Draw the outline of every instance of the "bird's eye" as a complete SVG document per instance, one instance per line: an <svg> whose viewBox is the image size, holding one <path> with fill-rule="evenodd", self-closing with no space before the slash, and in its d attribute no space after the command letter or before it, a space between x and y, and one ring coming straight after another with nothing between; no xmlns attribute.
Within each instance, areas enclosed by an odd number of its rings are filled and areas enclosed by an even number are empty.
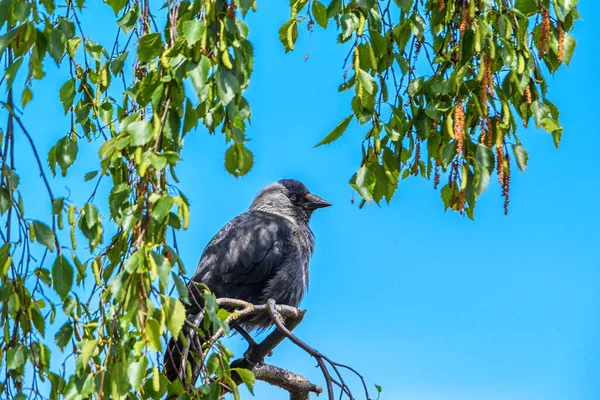
<svg viewBox="0 0 600 400"><path fill-rule="evenodd" d="M296 200L297 202L297 195L295 194L291 194L290 196L290 200L295 202Z"/></svg>

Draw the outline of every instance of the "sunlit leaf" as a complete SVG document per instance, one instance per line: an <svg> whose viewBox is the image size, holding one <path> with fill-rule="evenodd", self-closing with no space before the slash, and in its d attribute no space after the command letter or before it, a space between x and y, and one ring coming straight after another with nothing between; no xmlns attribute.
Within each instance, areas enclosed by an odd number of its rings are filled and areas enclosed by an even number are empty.
<svg viewBox="0 0 600 400"><path fill-rule="evenodd" d="M55 291L59 294L60 298L64 300L72 288L74 271L73 272L73 268L66 258L61 254L56 259L52 267L52 278L53 284Z"/></svg>

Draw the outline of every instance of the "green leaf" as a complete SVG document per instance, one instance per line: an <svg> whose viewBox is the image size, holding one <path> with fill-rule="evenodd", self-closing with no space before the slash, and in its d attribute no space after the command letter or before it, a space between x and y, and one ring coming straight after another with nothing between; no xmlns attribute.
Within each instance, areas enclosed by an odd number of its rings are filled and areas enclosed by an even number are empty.
<svg viewBox="0 0 600 400"><path fill-rule="evenodd" d="M174 204L174 200L171 196L165 195L158 200L153 204L152 210L152 216L157 222L162 223L166 217L169 213Z"/></svg>
<svg viewBox="0 0 600 400"><path fill-rule="evenodd" d="M45 321L39 310L35 307L31 307L31 318L35 327L41 335L43 338L45 335Z"/></svg>
<svg viewBox="0 0 600 400"><path fill-rule="evenodd" d="M286 53L294 49L294 45L297 39L298 35L298 30L297 23L296 19L290 19L289 21L282 25L279 31L279 38L284 47Z"/></svg>
<svg viewBox="0 0 600 400"><path fill-rule="evenodd" d="M312 4L312 12L314 17L316 21L321 27L326 28L328 24L327 9L322 3L317 0L314 0Z"/></svg>
<svg viewBox="0 0 600 400"><path fill-rule="evenodd" d="M67 40L67 46L66 44L67 52L70 57L74 58L75 57L75 53L81 44L82 43L82 39L78 37L74 37Z"/></svg>
<svg viewBox="0 0 600 400"><path fill-rule="evenodd" d="M178 337L183 325L186 318L186 310L184 306L181 301L175 299L170 297L163 296L163 309L167 317L166 322L167 328L174 338Z"/></svg>
<svg viewBox="0 0 600 400"><path fill-rule="evenodd" d="M122 9L123 9L128 2L128 0L105 0L105 3L109 5L113 10L116 16Z"/></svg>
<svg viewBox="0 0 600 400"><path fill-rule="evenodd" d="M15 37L17 33L17 29L13 29L9 31L9 32L2 36L0 36L0 54L2 54L11 43L12 41Z"/></svg>
<svg viewBox="0 0 600 400"><path fill-rule="evenodd" d="M55 336L55 342L58 347L63 351L66 346L70 341L72 337L73 333L73 327L72 323L68 320L58 331Z"/></svg>
<svg viewBox="0 0 600 400"><path fill-rule="evenodd" d="M349 115L336 126L323 140L313 147L317 147L323 145L328 144L336 140L341 137L346 130L349 124L353 117L353 115Z"/></svg>
<svg viewBox="0 0 600 400"><path fill-rule="evenodd" d="M205 27L204 23L198 20L191 20L183 23L183 31L184 37L187 43L190 47L194 45L201 38L205 31Z"/></svg>
<svg viewBox="0 0 600 400"><path fill-rule="evenodd" d="M73 274L74 276L73 268L66 258L61 254L56 259L53 265L52 270L52 277L53 283L55 290L59 295L62 300L67 296L72 287L73 281Z"/></svg>
<svg viewBox="0 0 600 400"><path fill-rule="evenodd" d="M490 174L494 171L495 163L494 155L492 150L486 146L482 144L478 144L476 151L476 159L480 166L484 167Z"/></svg>
<svg viewBox="0 0 600 400"><path fill-rule="evenodd" d="M84 213L86 225L90 228L99 223L99 216L98 211L96 206L91 203L86 203L84 207Z"/></svg>
<svg viewBox="0 0 600 400"><path fill-rule="evenodd" d="M370 201L373 197L373 193L376 181L373 171L365 165L360 168L350 181L350 185L360 194L363 199Z"/></svg>
<svg viewBox="0 0 600 400"><path fill-rule="evenodd" d="M251 7L253 7L255 0L235 0L235 3L241 12L245 18L246 14Z"/></svg>
<svg viewBox="0 0 600 400"><path fill-rule="evenodd" d="M555 146L558 150L560 142L562 135L562 129L559 129L552 132L552 135Z"/></svg>
<svg viewBox="0 0 600 400"><path fill-rule="evenodd" d="M138 20L139 16L139 8L136 4L124 15L117 21L118 25L123 31L127 35L135 26Z"/></svg>
<svg viewBox="0 0 600 400"><path fill-rule="evenodd" d="M12 205L12 203L9 191L6 188L2 187L0 189L0 215L4 215L10 208Z"/></svg>
<svg viewBox="0 0 600 400"><path fill-rule="evenodd" d="M185 304L190 304L189 294L188 291L187 287L183 281L181 279L175 272L171 272L172 278L173 276L175 286L178 293L179 299Z"/></svg>
<svg viewBox="0 0 600 400"><path fill-rule="evenodd" d="M148 342L151 347L158 351L162 350L160 339L160 327L159 322L151 318L146 321L146 328L144 333Z"/></svg>
<svg viewBox="0 0 600 400"><path fill-rule="evenodd" d="M151 252L151 261L156 265L157 273L159 278L160 286L163 289L167 287L169 278L169 272L171 272L171 265L168 259L164 256L155 252Z"/></svg>
<svg viewBox="0 0 600 400"><path fill-rule="evenodd" d="M131 144L134 146L142 146L150 141L152 137L152 129L150 123L146 120L141 120L130 123L125 129L130 134L131 138Z"/></svg>
<svg viewBox="0 0 600 400"><path fill-rule="evenodd" d="M77 362L83 367L87 365L97 346L97 342L94 340L90 340L86 339L81 341L78 345L80 352Z"/></svg>
<svg viewBox="0 0 600 400"><path fill-rule="evenodd" d="M50 39L50 43L48 51L52 57L58 66L62 57L65 52L66 46L66 36L61 30L55 29L51 31Z"/></svg>
<svg viewBox="0 0 600 400"><path fill-rule="evenodd" d="M578 1L579 0L557 0L558 4L560 7L563 14L564 15L566 15L570 13L576 5Z"/></svg>
<svg viewBox="0 0 600 400"><path fill-rule="evenodd" d="M563 62L568 66L569 66L576 46L576 40L569 34L565 32L564 35L564 41Z"/></svg>
<svg viewBox="0 0 600 400"><path fill-rule="evenodd" d="M551 118L543 118L541 122L542 127L548 132L551 133L558 130L562 130L562 127L559 122Z"/></svg>
<svg viewBox="0 0 600 400"><path fill-rule="evenodd" d="M65 136L56 143L55 150L55 157L56 163L60 166L63 176L66 176L68 168L73 165L76 159L78 152L78 145L76 141L72 140L67 136Z"/></svg>
<svg viewBox="0 0 600 400"><path fill-rule="evenodd" d="M361 84L369 94L373 94L374 90L375 84L373 76L367 72L361 69L358 72L358 79Z"/></svg>
<svg viewBox="0 0 600 400"><path fill-rule="evenodd" d="M405 13L409 13L412 7L413 0L395 0L395 2L400 9Z"/></svg>
<svg viewBox="0 0 600 400"><path fill-rule="evenodd" d="M99 171L92 171L87 173L86 173L84 177L84 181L89 181L96 177Z"/></svg>
<svg viewBox="0 0 600 400"><path fill-rule="evenodd" d="M382 392L382 390L381 386L377 385L374 385L376 389L377 392L380 393Z"/></svg>
<svg viewBox="0 0 600 400"><path fill-rule="evenodd" d="M537 0L516 0L515 4L515 8L525 15L526 16L530 16L537 12L538 11L538 7Z"/></svg>
<svg viewBox="0 0 600 400"><path fill-rule="evenodd" d="M251 393L254 394L253 392L254 384L256 379L255 376L250 370L241 368L231 368L231 371L235 371L246 385Z"/></svg>
<svg viewBox="0 0 600 400"><path fill-rule="evenodd" d="M52 252L55 250L55 237L54 233L50 227L42 222L35 220L33 222L33 226L36 238L38 242L46 247Z"/></svg>
<svg viewBox="0 0 600 400"><path fill-rule="evenodd" d="M494 160L494 155L491 149L486 146L482 144L478 144L476 152L476 177L479 179L476 179L475 195L476 197L483 193L487 187L489 183L491 174L493 172L495 165Z"/></svg>
<svg viewBox="0 0 600 400"><path fill-rule="evenodd" d="M192 130L196 127L198 122L198 118L195 107L193 105L187 98L186 100L186 105L184 117L183 130L184 135Z"/></svg>
<svg viewBox="0 0 600 400"><path fill-rule="evenodd" d="M342 15L341 22L342 33L341 36L342 40L345 40L351 37L351 36L357 29L359 25L359 18L353 12L349 12Z"/></svg>
<svg viewBox="0 0 600 400"><path fill-rule="evenodd" d="M528 162L528 154L525 150L522 145L518 144L520 145L513 145L512 147L519 169L524 172L527 166Z"/></svg>
<svg viewBox="0 0 600 400"><path fill-rule="evenodd" d="M420 93L423 87L424 79L423 77L419 77L419 78L411 80L408 86L408 90L409 95L413 97Z"/></svg>
<svg viewBox="0 0 600 400"><path fill-rule="evenodd" d="M125 62L128 56L129 52L124 52L116 58L110 62L110 68L113 75L117 75L121 73Z"/></svg>
<svg viewBox="0 0 600 400"><path fill-rule="evenodd" d="M447 184L442 188L440 192L442 200L444 204L444 209L446 210L452 206L451 202L452 200L452 196L453 182L452 182L448 184Z"/></svg>
<svg viewBox="0 0 600 400"><path fill-rule="evenodd" d="M105 53L104 49L101 45L94 42L88 39L86 42L84 47L85 49L95 61L100 62L102 53Z"/></svg>
<svg viewBox="0 0 600 400"><path fill-rule="evenodd" d="M217 71L217 92L219 97L226 107L234 98L236 94L240 91L239 84L235 75L230 71L226 68L220 66Z"/></svg>
<svg viewBox="0 0 600 400"><path fill-rule="evenodd" d="M412 32L415 37L419 39L423 38L425 31L426 27L425 22L421 16L417 13L416 13L411 16L410 22L411 20L411 25L410 25Z"/></svg>
<svg viewBox="0 0 600 400"><path fill-rule="evenodd" d="M16 76L21 65L23 60L22 56L16 60L8 66L5 70L5 77L7 82L7 86L9 89L12 88L13 81Z"/></svg>
<svg viewBox="0 0 600 400"><path fill-rule="evenodd" d="M531 110L532 110L535 122L538 129L542 126L542 120L546 118L548 115L550 110L545 104L541 102L536 100L531 105Z"/></svg>
<svg viewBox="0 0 600 400"><path fill-rule="evenodd" d="M56 215L60 214L64 207L64 202L65 198L63 197L62 197L54 200L52 204L52 214Z"/></svg>
<svg viewBox="0 0 600 400"><path fill-rule="evenodd" d="M454 141L449 142L444 145L442 149L442 153L441 157L442 165L445 168L453 161L456 154L457 149L457 145L456 141L452 140Z"/></svg>
<svg viewBox="0 0 600 400"><path fill-rule="evenodd" d="M15 370L21 368L25 363L28 353L28 349L23 345L21 344L16 347L9 348L6 354L6 365L9 370Z"/></svg>
<svg viewBox="0 0 600 400"><path fill-rule="evenodd" d="M27 87L23 90L22 94L21 99L22 106L24 107L32 100L33 96L31 89L28 87Z"/></svg>
<svg viewBox="0 0 600 400"><path fill-rule="evenodd" d="M253 155L244 145L239 143L234 143L227 151L225 157L225 167L228 172L237 177L243 176L251 170L253 163Z"/></svg>
<svg viewBox="0 0 600 400"><path fill-rule="evenodd" d="M132 388L135 390L139 388L144 377L145 376L148 363L147 357L142 357L136 362L130 364L127 369L127 375Z"/></svg>
<svg viewBox="0 0 600 400"><path fill-rule="evenodd" d="M218 354L214 353L212 353L209 358L206 364L208 372L213 375L218 370L220 369L220 362ZM215 399L219 397L217 395L217 397Z"/></svg>
<svg viewBox="0 0 600 400"><path fill-rule="evenodd" d="M75 97L75 79L70 79L63 84L59 91L59 97L64 109L65 114L68 112L72 105Z"/></svg>
<svg viewBox="0 0 600 400"><path fill-rule="evenodd" d="M163 43L161 37L159 33L154 33L143 36L140 40L137 51L139 60L141 62L147 62L157 57L162 53L162 49Z"/></svg>
<svg viewBox="0 0 600 400"><path fill-rule="evenodd" d="M187 63L186 68L186 73L192 82L199 97L207 81L210 67L210 62L207 57L202 57L198 63Z"/></svg>
<svg viewBox="0 0 600 400"><path fill-rule="evenodd" d="M327 19L332 18L337 16L341 10L342 6L342 1L340 0L332 0L327 8L327 15L326 13Z"/></svg>

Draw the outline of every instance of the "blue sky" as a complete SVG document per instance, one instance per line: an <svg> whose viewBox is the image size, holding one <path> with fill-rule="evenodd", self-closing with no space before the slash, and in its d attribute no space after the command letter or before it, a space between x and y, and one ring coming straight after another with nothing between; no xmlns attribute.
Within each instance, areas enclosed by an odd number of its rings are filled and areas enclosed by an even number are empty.
<svg viewBox="0 0 600 400"><path fill-rule="evenodd" d="M343 138L330 146L312 148L350 111L350 98L337 92L343 73L341 65L348 49L337 45L334 34L315 27L308 62L303 61L308 47L308 34L303 28L295 52L285 55L276 33L288 16L287 2L258 1L259 12L249 16L250 36L255 48L255 68L247 95L253 111L249 148L255 153L255 166L248 175L238 180L223 171L224 141L221 135L208 136L203 128L187 136L179 171L180 187L191 201L191 228L178 236L182 255L190 275L206 243L229 220L246 209L259 188L283 177L301 179L311 190L335 205L316 213L311 224L316 236L316 249L311 264L311 287L302 305L308 312L296 334L334 360L352 365L364 374L367 382L383 386L383 399L448 400L538 400L600 399L600 314L600 255L598 233L600 218L598 208L600 165L596 162L598 67L596 24L600 24L599 8L590 0L581 0L579 7L584 20L576 24L577 49L570 68L562 68L549 82L550 99L560 107L564 136L558 152L549 134L534 128L521 129L520 138L531 156L527 172L512 175L510 214L504 217L499 187L491 186L479 199L474 222L455 214L444 212L439 193L432 189L432 183L419 178L402 182L391 206L368 206L361 210L350 202L352 193L347 181L358 166L363 129L353 124ZM68 73L49 66L46 72L60 76L34 86L34 100L25 111L24 120L44 153L69 129L56 94ZM94 183L83 183L83 174L97 168L94 158L98 146L81 144L79 159L70 172L76 179L55 178L52 183L58 195L68 195L80 205L87 199ZM25 190L26 210L34 217L45 218L50 207L45 201L33 201L43 186L26 150L19 170ZM321 383L322 379L314 361L291 343L283 343L269 362L291 369ZM279 390L260 383L256 388L256 399L278 399L284 396ZM109 43L113 38L97 23L87 35ZM112 11L104 4L86 20L111 18ZM245 349L239 338L231 338L230 345L239 355Z"/></svg>

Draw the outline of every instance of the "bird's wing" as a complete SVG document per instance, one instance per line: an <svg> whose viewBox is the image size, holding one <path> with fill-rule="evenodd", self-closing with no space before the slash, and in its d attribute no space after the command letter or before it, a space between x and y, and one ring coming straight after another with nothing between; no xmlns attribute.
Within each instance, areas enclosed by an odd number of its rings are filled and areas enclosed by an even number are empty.
<svg viewBox="0 0 600 400"><path fill-rule="evenodd" d="M293 239L293 226L284 218L268 213L257 211L250 211L239 216L228 223L210 242L204 251L195 274L191 280L204 283L214 292L217 297L231 297L253 302L259 299L266 282L284 261Z"/></svg>

